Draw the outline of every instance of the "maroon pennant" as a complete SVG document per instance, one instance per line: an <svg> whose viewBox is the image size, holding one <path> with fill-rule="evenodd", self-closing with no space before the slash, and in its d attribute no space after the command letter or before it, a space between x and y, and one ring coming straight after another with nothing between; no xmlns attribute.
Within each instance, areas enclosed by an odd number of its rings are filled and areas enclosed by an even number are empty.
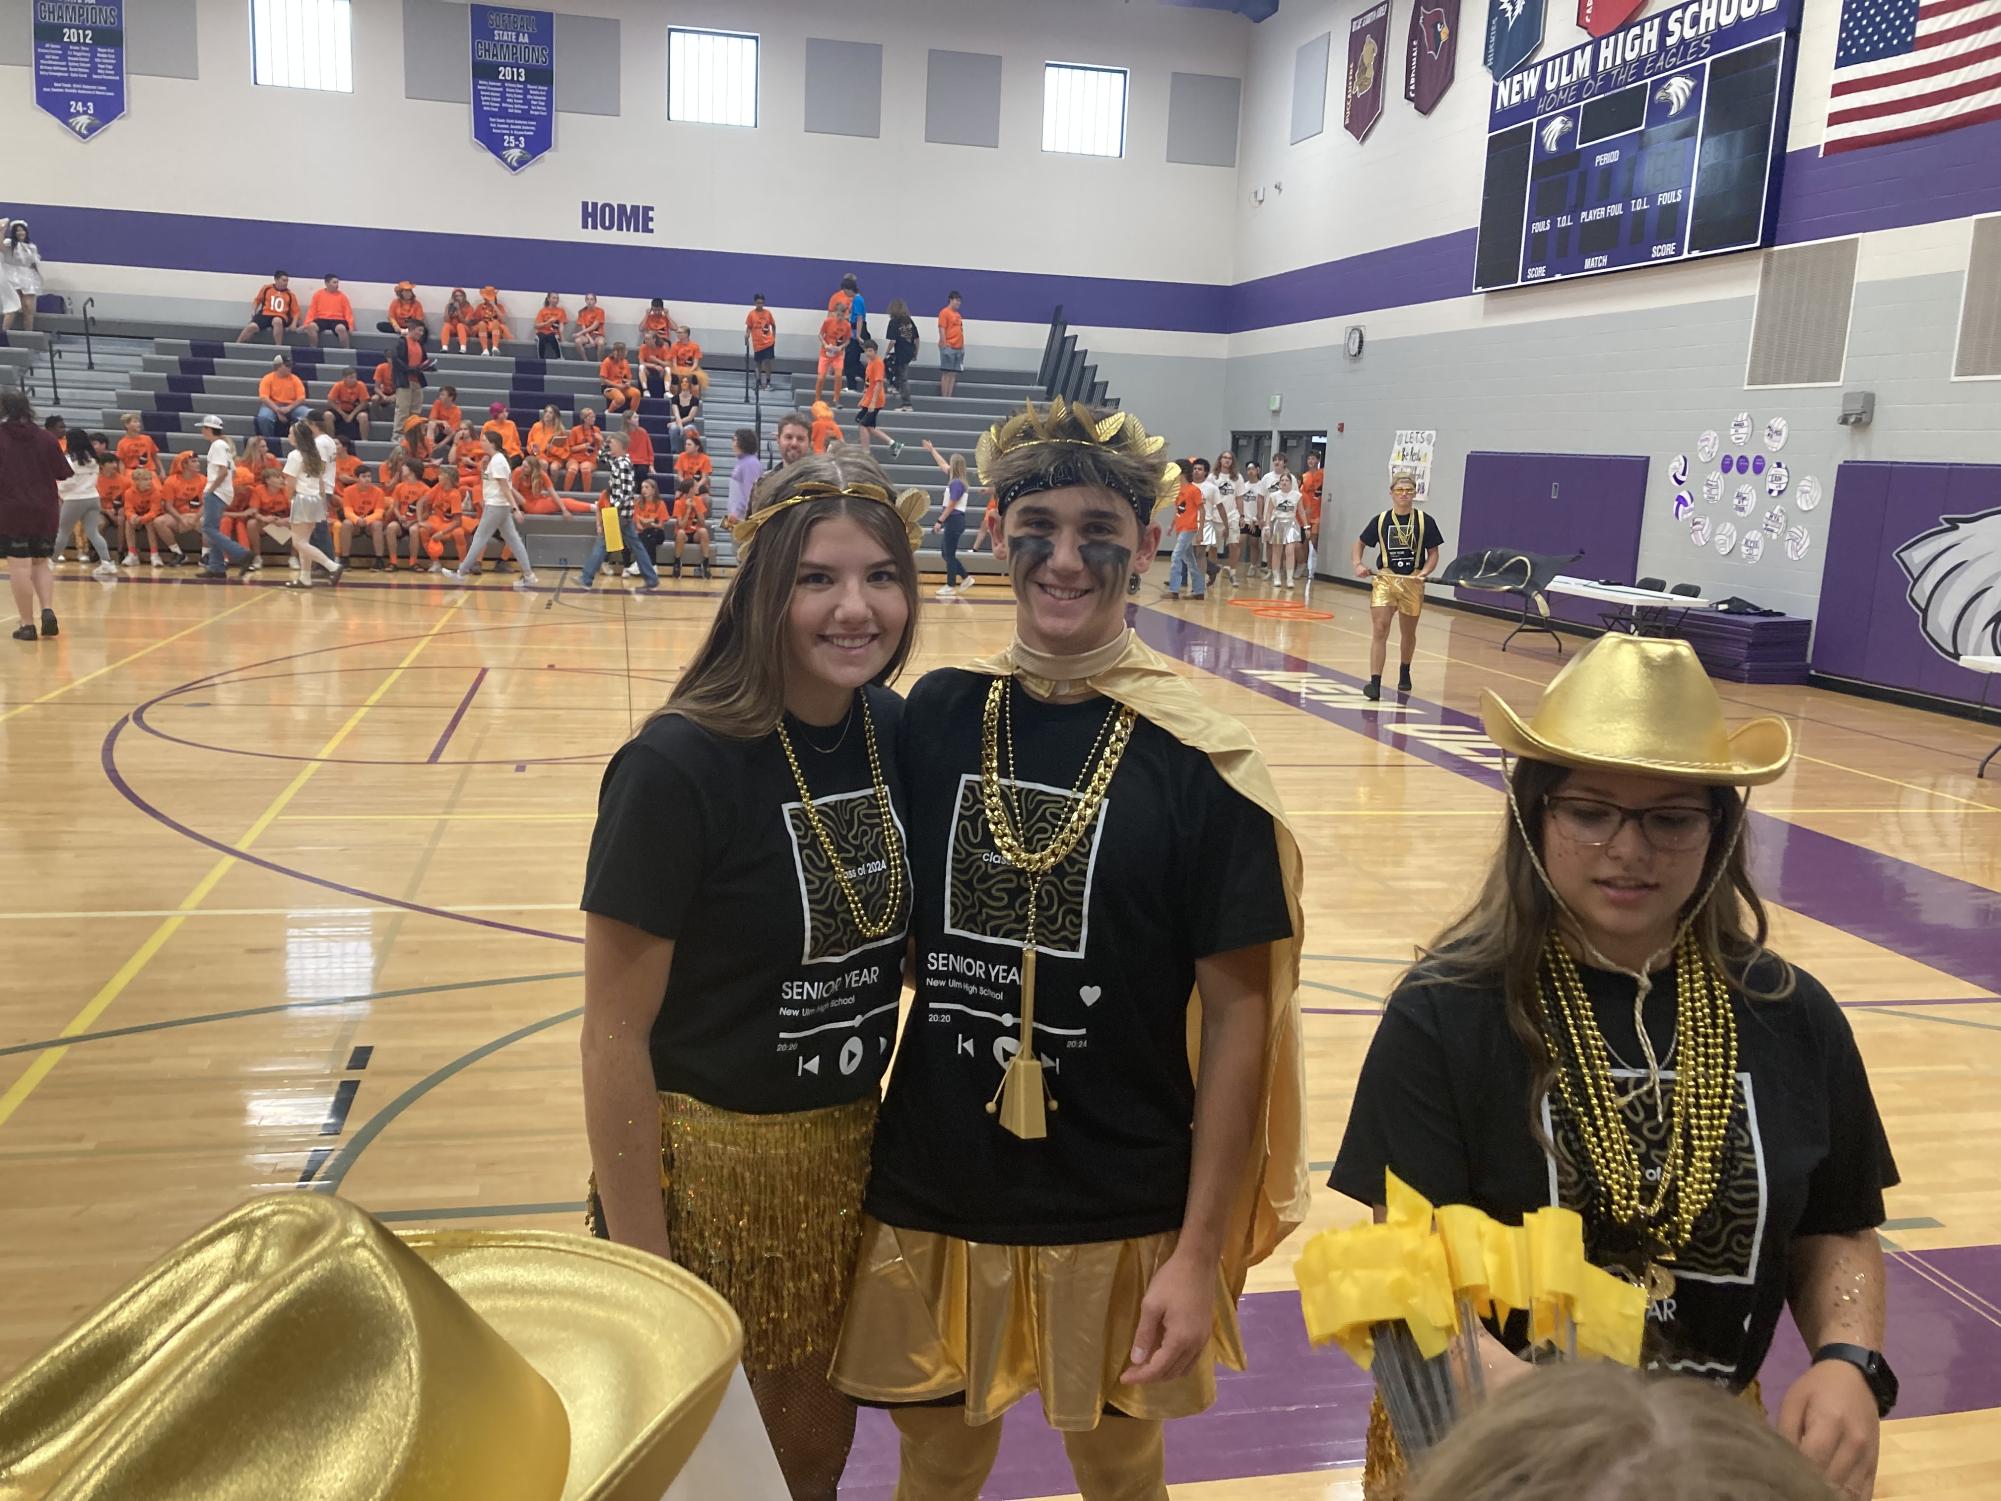
<svg viewBox="0 0 2001 1501"><path fill-rule="evenodd" d="M1645 8L1648 0L1578 0L1577 25L1594 38L1601 38L1631 21Z"/></svg>

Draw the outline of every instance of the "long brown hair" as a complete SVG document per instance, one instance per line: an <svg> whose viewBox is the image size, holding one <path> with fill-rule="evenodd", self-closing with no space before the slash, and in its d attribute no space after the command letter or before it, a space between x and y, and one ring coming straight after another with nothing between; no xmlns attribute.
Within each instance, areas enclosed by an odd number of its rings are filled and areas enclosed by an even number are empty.
<svg viewBox="0 0 2001 1501"><path fill-rule="evenodd" d="M917 572L905 522L892 506L864 498L836 495L796 503L760 527L754 546L743 551L712 626L659 714L682 714L713 734L750 740L770 733L783 713L788 639L785 622L808 535L817 523L836 516L851 518L882 546L893 562L908 611L902 637L875 683L894 682L912 651L918 617ZM896 493L880 466L857 449L838 444L825 453L806 457L774 474L754 495L753 512L776 506L809 484L871 484Z"/></svg>
<svg viewBox="0 0 2001 1501"><path fill-rule="evenodd" d="M1547 1149L1550 1145L1539 1118L1539 1104L1554 1082L1554 1064L1543 1028L1539 973L1544 947L1560 921L1557 901L1535 866L1544 859L1543 819L1546 801L1572 775L1569 767L1526 758L1516 761L1509 782L1518 819L1511 815L1475 902L1426 946L1398 982L1457 984L1483 991L1500 990L1509 1027L1521 1044L1530 1064L1529 1110L1532 1130ZM1751 880L1745 830L1746 804L1736 788L1707 788L1717 821L1694 897L1681 914L1700 949L1719 960L1733 986L1758 999L1780 999L1792 992L1792 972L1765 947L1769 929L1767 911ZM1762 958L1778 965L1776 982L1754 987L1749 971Z"/></svg>
<svg viewBox="0 0 2001 1501"><path fill-rule="evenodd" d="M293 447L301 456L303 474L307 477L317 480L325 475L325 462L317 446L317 430L308 423L301 420L293 425L290 436Z"/></svg>
<svg viewBox="0 0 2001 1501"><path fill-rule="evenodd" d="M1681 1375L1650 1376L1601 1362L1554 1367L1512 1384L1471 1413L1415 1468L1408 1484L1409 1501L1773 1501L1839 1501L1835 1490L1753 1407L1702 1379Z"/></svg>

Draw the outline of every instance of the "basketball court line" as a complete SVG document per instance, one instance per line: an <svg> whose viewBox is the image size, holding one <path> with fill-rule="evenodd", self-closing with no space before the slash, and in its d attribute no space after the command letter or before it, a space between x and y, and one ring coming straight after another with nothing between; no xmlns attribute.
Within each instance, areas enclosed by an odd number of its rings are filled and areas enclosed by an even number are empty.
<svg viewBox="0 0 2001 1501"><path fill-rule="evenodd" d="M35 698L0 712L0 723L4 723L20 714L61 697L83 685L140 659L158 650L254 605L267 596L260 594L157 640L115 661L99 667Z"/></svg>
<svg viewBox="0 0 2001 1501"><path fill-rule="evenodd" d="M245 856L234 851L219 859L195 885L176 910L161 923L63 1028L60 1036L69 1037L85 1032L124 992L180 928L188 912L197 909L222 880ZM356 729L368 712L400 679L405 671L446 626L462 602L450 602L434 626L417 641L361 707L357 708L322 748L321 756L328 755ZM0 1129L4 1126L69 1051L65 1046L40 1053L0 1097ZM247 851L317 773L322 761L308 762L259 815L239 841L239 851Z"/></svg>

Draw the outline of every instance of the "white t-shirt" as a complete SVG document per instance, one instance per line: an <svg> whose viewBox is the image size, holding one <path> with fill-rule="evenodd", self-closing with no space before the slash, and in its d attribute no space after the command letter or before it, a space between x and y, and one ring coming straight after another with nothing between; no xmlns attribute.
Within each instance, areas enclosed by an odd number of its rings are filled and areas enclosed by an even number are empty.
<svg viewBox="0 0 2001 1501"><path fill-rule="evenodd" d="M206 460L208 473L207 492L215 494L226 505L233 500L235 456L231 447L225 440L218 438L211 443Z"/></svg>
<svg viewBox="0 0 2001 1501"><path fill-rule="evenodd" d="M96 497L100 468L96 462L88 459L80 460L66 452L65 456L72 467L72 475L58 482L58 497L64 501L88 499Z"/></svg>
<svg viewBox="0 0 2001 1501"><path fill-rule="evenodd" d="M331 470L325 468L319 477L306 474L303 454L295 448L288 455L284 468L284 473L295 480L294 496L298 498L310 499L324 496Z"/></svg>
<svg viewBox="0 0 2001 1501"><path fill-rule="evenodd" d="M1274 488L1269 492L1268 503L1273 520L1296 520L1298 510L1299 492L1296 487L1289 488Z"/></svg>
<svg viewBox="0 0 2001 1501"><path fill-rule="evenodd" d="M488 507L500 506L513 507L516 498L512 485L512 468L504 453L495 453L489 460L484 469L482 493L483 504Z"/></svg>
<svg viewBox="0 0 2001 1501"><path fill-rule="evenodd" d="M320 456L323 467L329 475L334 475L340 454L338 446L334 438L324 433L315 433L315 445Z"/></svg>

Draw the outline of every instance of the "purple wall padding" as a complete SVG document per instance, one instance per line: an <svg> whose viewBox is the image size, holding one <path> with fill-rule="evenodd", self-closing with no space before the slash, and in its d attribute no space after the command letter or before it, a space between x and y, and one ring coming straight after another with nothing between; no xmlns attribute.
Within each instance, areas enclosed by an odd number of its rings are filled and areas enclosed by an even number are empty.
<svg viewBox="0 0 2001 1501"><path fill-rule="evenodd" d="M1840 464L1833 496L1821 593L1823 601L1839 601L1839 608L1820 610L1810 664L1817 673L1972 703L1981 699L1984 676L1961 667L1934 648L1923 632L1921 613L1910 597L1911 581L1895 555L1907 542L1939 526L1942 517L1970 517L2001 509L2001 465L1853 462ZM1974 558L1970 553L1967 566L2001 569L2001 557Z"/></svg>
<svg viewBox="0 0 2001 1501"><path fill-rule="evenodd" d="M1578 577L1629 583L1635 580L1649 463L1647 457L1580 454L1477 452L1467 455L1460 519L1461 536L1447 538L1444 558L1495 546L1558 554L1582 550L1585 554L1568 570ZM1550 595L1553 617L1595 627L1607 604ZM1457 590L1459 599L1492 606L1506 598L1488 592Z"/></svg>

